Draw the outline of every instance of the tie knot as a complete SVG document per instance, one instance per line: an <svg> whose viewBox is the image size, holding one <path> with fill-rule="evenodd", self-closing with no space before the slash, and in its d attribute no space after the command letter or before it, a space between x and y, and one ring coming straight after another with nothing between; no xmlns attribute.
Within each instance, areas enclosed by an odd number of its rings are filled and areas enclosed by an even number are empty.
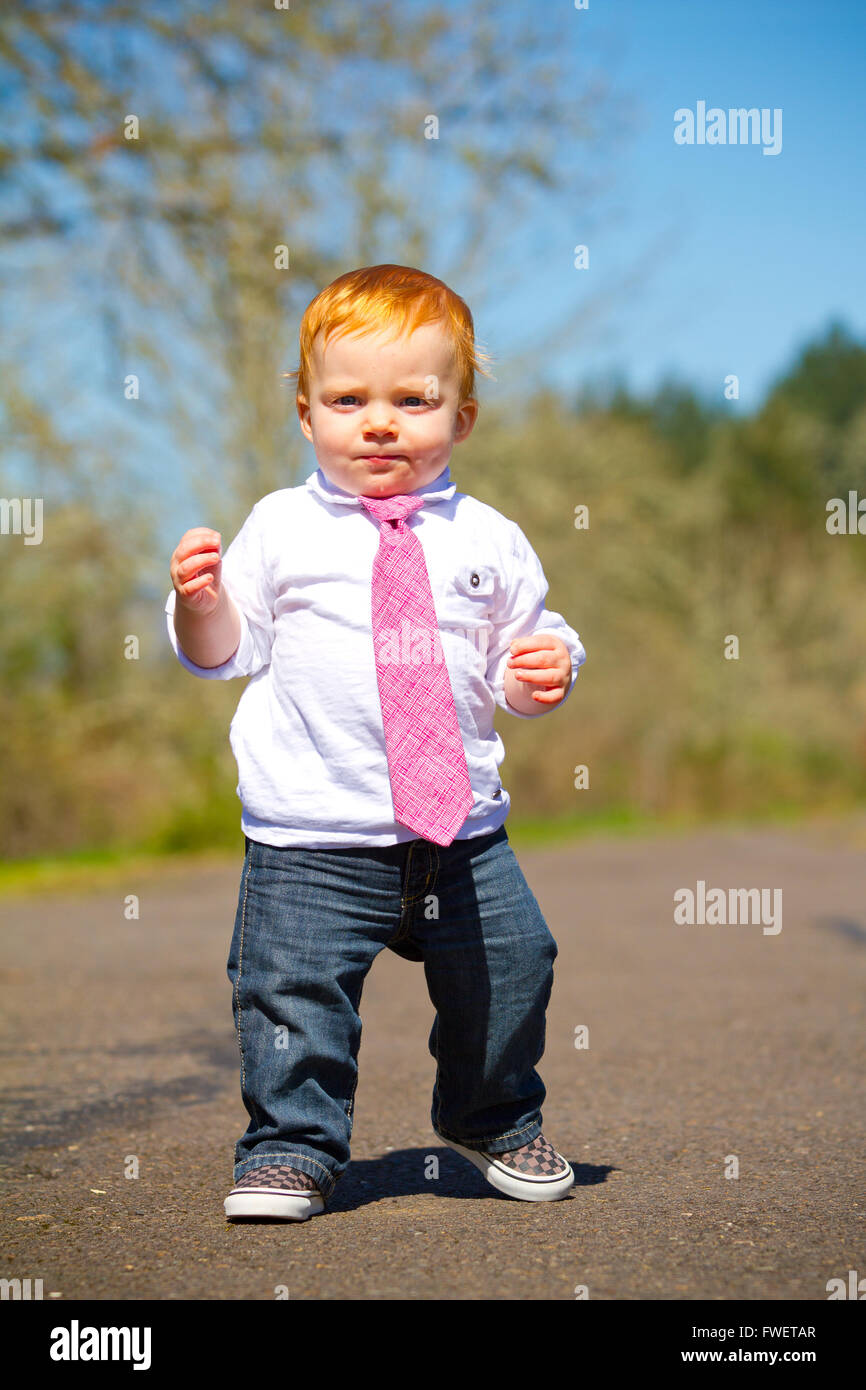
<svg viewBox="0 0 866 1390"><path fill-rule="evenodd" d="M364 496L359 497L361 504L381 522L394 520L401 521L421 507L426 499L417 495L397 495L386 498L372 498Z"/></svg>

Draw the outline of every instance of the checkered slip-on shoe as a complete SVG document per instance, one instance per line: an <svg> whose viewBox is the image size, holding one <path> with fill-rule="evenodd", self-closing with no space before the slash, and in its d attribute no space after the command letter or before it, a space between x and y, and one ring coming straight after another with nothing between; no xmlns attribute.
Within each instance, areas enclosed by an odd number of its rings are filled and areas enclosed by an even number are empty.
<svg viewBox="0 0 866 1390"><path fill-rule="evenodd" d="M248 1171L239 1179L223 1203L227 1220L271 1219L290 1221L302 1221L325 1210L324 1199L314 1180L310 1175L286 1165L273 1164L258 1167Z"/></svg>
<svg viewBox="0 0 866 1390"><path fill-rule="evenodd" d="M564 1197L575 1181L573 1170L565 1158L541 1135L517 1149L497 1154L467 1148L438 1135L443 1143L472 1162L495 1188L509 1196L528 1201L552 1201Z"/></svg>

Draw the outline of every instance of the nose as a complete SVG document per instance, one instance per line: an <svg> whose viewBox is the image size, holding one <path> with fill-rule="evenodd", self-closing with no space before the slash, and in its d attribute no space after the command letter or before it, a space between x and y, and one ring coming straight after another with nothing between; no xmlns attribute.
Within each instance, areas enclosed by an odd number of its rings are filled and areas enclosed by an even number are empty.
<svg viewBox="0 0 866 1390"><path fill-rule="evenodd" d="M371 401L363 419L363 427L364 433L378 435L395 433L392 408L385 402L375 403Z"/></svg>

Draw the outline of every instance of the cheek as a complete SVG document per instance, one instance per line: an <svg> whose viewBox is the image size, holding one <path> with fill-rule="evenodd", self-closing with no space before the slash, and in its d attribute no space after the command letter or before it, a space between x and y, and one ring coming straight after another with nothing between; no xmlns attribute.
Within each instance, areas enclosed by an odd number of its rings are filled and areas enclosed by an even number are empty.
<svg viewBox="0 0 866 1390"><path fill-rule="evenodd" d="M346 416L322 411L318 416L313 416L313 429L320 443L326 446L338 446L343 439L347 437Z"/></svg>
<svg viewBox="0 0 866 1390"><path fill-rule="evenodd" d="M449 447L452 442L447 420L438 415L434 417L419 418L406 428L407 438L416 441L419 447L424 447L432 451Z"/></svg>

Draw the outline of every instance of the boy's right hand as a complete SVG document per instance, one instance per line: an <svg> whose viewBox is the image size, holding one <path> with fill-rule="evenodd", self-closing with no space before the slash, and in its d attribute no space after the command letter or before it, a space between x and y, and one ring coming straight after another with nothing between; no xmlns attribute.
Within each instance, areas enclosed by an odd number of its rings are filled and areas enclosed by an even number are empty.
<svg viewBox="0 0 866 1390"><path fill-rule="evenodd" d="M171 557L170 570L172 582L177 595L176 603L198 614L207 615L217 607L221 594L221 534L205 527L197 527L186 531Z"/></svg>

